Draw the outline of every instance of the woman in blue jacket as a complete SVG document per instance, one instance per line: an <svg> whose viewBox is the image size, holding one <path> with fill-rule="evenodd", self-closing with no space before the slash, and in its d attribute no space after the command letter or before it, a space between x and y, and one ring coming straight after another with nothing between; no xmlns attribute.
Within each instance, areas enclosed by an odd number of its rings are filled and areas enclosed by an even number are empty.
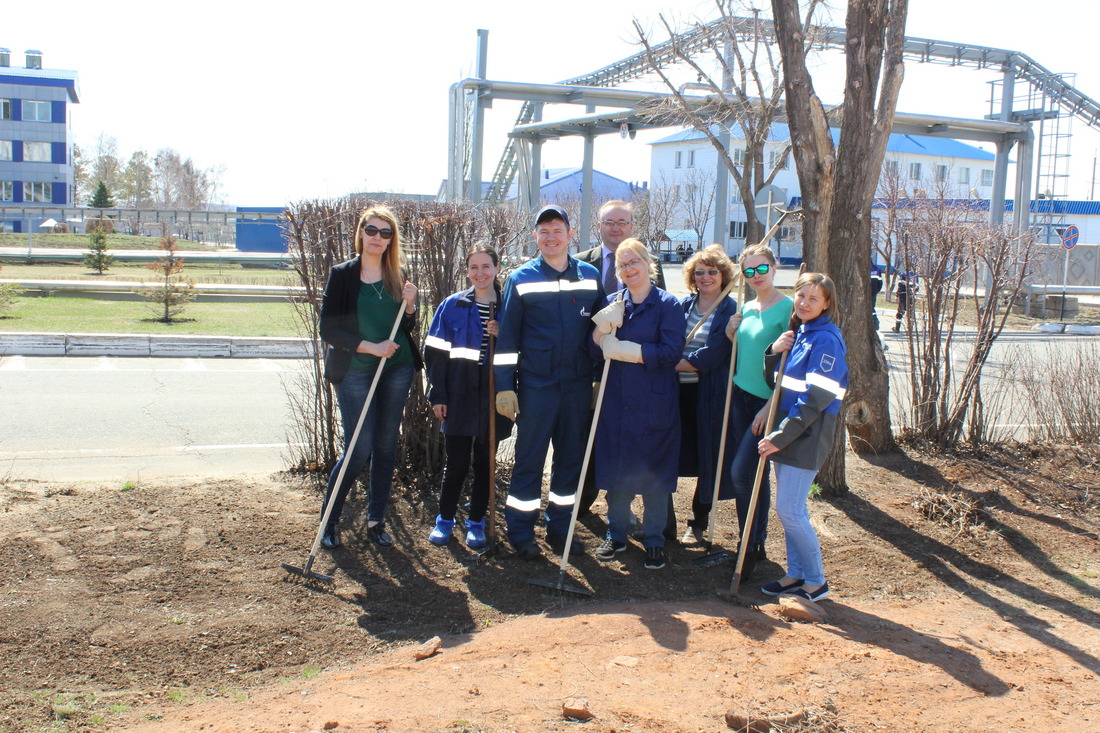
<svg viewBox="0 0 1100 733"><path fill-rule="evenodd" d="M499 257L493 248L479 243L466 256L467 272L472 288L447 297L436 310L425 344L425 357L430 385L427 397L445 435L446 463L440 492L439 513L429 539L433 544L446 545L451 538L461 492L473 455L474 475L469 512L465 521L467 545L473 549L486 546L485 517L490 491L488 431L490 415L496 418L496 439L498 443L511 433L512 422L490 407L496 396L489 392L489 377L492 366L488 358L489 338L497 335L500 316Z"/></svg>
<svg viewBox="0 0 1100 733"><path fill-rule="evenodd" d="M724 333L724 327L737 310L737 304L731 296L720 297L734 276L734 266L722 247L716 243L693 255L683 267L684 281L691 294L680 300L685 317L685 334L700 324L691 340L685 344L681 359L676 366L679 382L679 411L682 425L679 476L698 476L692 503L693 516L681 541L686 544L702 544L708 524L720 443L731 352L731 343ZM736 434L728 431L722 469L719 498L728 499L734 497L729 474L736 447ZM670 513L672 534L675 535L675 517ZM715 305L714 310L703 320L703 315Z"/></svg>
<svg viewBox="0 0 1100 733"><path fill-rule="evenodd" d="M786 576L764 586L761 591L770 595L791 594L813 602L827 598L830 592L824 575L819 541L810 521L807 503L811 485L831 446L837 429L837 416L848 385L846 347L839 329L833 321L836 292L832 280L821 273L804 273L795 282L794 314L801 324L796 330L783 333L770 347L766 356L766 370L774 375L782 352L790 350L782 382L777 387L780 391L779 415L781 422L757 444L759 455L772 458L775 465L776 487L776 510L784 529L787 555Z"/></svg>
<svg viewBox="0 0 1100 733"><path fill-rule="evenodd" d="M598 559L609 560L627 548L631 517L630 504L636 495L642 495L644 508L642 527L646 569L660 569L667 563L664 551L668 498L676 489L680 436L676 366L682 355L685 338L683 309L675 297L651 283L656 269L646 246L635 238L622 241L616 251L616 267L619 280L625 285L621 300L616 293L606 297L606 307L592 319L597 323L593 335L593 356L611 359L595 439L595 451L600 457L595 470L596 486L606 490L608 529L606 540L595 553Z"/></svg>

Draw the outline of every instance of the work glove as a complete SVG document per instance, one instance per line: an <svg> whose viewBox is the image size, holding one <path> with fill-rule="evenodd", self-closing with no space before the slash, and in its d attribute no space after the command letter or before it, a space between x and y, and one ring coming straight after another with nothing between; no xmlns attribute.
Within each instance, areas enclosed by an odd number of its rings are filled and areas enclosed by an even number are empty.
<svg viewBox="0 0 1100 733"><path fill-rule="evenodd" d="M609 334L614 329L622 326L625 306L623 300L617 299L596 313L592 319L595 324L596 331L603 334Z"/></svg>
<svg viewBox="0 0 1100 733"><path fill-rule="evenodd" d="M725 333L730 341L732 342L736 341L736 334L742 319L742 313L737 313L731 316L725 327Z"/></svg>
<svg viewBox="0 0 1100 733"><path fill-rule="evenodd" d="M508 390L497 392L496 397L496 411L514 422L519 412L519 404L518 397L515 391Z"/></svg>
<svg viewBox="0 0 1100 733"><path fill-rule="evenodd" d="M632 363L643 363L642 350L641 344L629 341L621 341L611 333L602 338L600 345L602 351L605 359L609 359Z"/></svg>

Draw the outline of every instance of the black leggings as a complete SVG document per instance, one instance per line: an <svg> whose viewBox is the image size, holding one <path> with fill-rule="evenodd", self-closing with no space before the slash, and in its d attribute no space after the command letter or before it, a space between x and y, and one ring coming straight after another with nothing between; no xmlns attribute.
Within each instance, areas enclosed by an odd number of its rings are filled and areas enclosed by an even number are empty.
<svg viewBox="0 0 1100 733"><path fill-rule="evenodd" d="M439 514L445 519L454 520L463 486L469 470L472 452L473 459L474 474L468 518L472 521L480 521L484 518L488 504L489 491L488 438L484 437L445 435L446 462L440 494L440 505Z"/></svg>

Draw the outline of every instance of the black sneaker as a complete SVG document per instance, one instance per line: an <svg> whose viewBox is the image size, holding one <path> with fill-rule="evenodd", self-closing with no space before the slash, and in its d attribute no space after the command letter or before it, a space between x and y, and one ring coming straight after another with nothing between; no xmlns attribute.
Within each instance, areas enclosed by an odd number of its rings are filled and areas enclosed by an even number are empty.
<svg viewBox="0 0 1100 733"><path fill-rule="evenodd" d="M553 551L560 556L564 554L566 535L547 535L547 542ZM585 549L583 544L578 538L574 537L570 546L570 555L584 554Z"/></svg>
<svg viewBox="0 0 1100 733"><path fill-rule="evenodd" d="M616 554L627 549L629 545L625 542L619 542L607 537L595 552L595 557L600 560L613 560Z"/></svg>
<svg viewBox="0 0 1100 733"><path fill-rule="evenodd" d="M393 546L393 538L386 532L383 524L380 523L368 528L368 535L373 543L381 547Z"/></svg>
<svg viewBox="0 0 1100 733"><path fill-rule="evenodd" d="M802 579L794 579L787 584L783 584L782 579L768 583L760 589L764 594L774 596L787 593L800 587L804 584Z"/></svg>
<svg viewBox="0 0 1100 733"><path fill-rule="evenodd" d="M514 545L514 551L519 558L525 561L532 561L540 557L542 553L540 549L534 540L527 540Z"/></svg>
<svg viewBox="0 0 1100 733"><path fill-rule="evenodd" d="M321 544L324 548L331 549L339 548L342 544L339 536L338 531L335 527L328 527L322 535Z"/></svg>
<svg viewBox="0 0 1100 733"><path fill-rule="evenodd" d="M653 570L664 568L666 564L666 557L662 547L648 547L646 551L645 568Z"/></svg>

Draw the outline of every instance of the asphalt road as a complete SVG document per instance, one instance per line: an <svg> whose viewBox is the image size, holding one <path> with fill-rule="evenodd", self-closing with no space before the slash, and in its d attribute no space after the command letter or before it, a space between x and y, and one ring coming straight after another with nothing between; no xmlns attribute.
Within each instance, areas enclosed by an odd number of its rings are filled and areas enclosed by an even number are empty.
<svg viewBox="0 0 1100 733"><path fill-rule="evenodd" d="M0 357L0 401L4 412L0 427L0 477L57 481L125 482L173 476L267 475L286 468L290 417L287 390L307 361L291 359L199 359L104 357L8 357Z"/></svg>

